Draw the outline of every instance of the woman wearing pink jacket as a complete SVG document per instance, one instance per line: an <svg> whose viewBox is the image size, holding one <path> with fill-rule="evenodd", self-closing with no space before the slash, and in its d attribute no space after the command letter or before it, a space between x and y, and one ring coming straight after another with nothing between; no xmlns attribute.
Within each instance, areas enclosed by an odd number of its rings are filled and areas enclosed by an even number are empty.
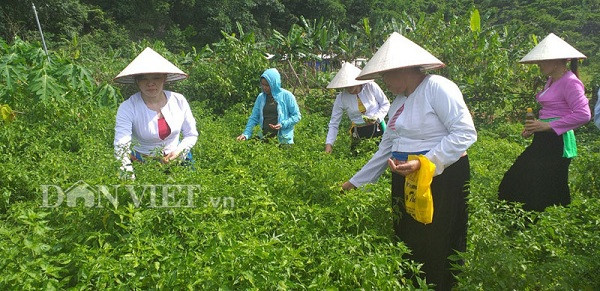
<svg viewBox="0 0 600 291"><path fill-rule="evenodd" d="M588 101L582 82L578 78L577 65L579 60L585 56L556 35L550 34L528 53L520 62L537 64L544 75L549 77L542 91L535 96L537 101L541 106L539 113L539 119L526 121L522 137L527 138L533 135L533 141L517 159L505 175L499 186L499 198L508 201L521 202L525 210L543 211L547 207L553 205L566 205L570 203L570 192L568 184L568 170L571 160L578 154L573 130L589 122L591 117ZM571 61L570 69L566 67L569 60Z"/></svg>

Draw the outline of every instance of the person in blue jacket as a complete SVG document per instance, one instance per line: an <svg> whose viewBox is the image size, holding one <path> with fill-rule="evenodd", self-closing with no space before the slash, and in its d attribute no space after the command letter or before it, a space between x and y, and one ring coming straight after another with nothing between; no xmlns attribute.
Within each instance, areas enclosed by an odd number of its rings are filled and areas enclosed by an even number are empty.
<svg viewBox="0 0 600 291"><path fill-rule="evenodd" d="M260 138L269 137L277 137L280 144L294 144L294 126L301 118L301 114L294 95L287 90L281 88L281 77L276 68L269 68L261 76L260 81L262 92L258 95L253 108L251 116L249 118L243 133L236 138L239 141L247 140L252 137L253 130L255 126L259 125L262 130L259 134Z"/></svg>

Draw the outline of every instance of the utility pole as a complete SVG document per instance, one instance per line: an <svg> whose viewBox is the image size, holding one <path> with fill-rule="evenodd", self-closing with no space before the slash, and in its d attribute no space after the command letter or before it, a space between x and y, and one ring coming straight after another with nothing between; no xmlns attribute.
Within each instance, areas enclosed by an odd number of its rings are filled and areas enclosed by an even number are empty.
<svg viewBox="0 0 600 291"><path fill-rule="evenodd" d="M36 8L33 2L32 1L32 6L35 16L37 24L41 37L43 45L44 50L49 62L50 62L50 58L48 53L44 37L41 26L38 16Z"/></svg>

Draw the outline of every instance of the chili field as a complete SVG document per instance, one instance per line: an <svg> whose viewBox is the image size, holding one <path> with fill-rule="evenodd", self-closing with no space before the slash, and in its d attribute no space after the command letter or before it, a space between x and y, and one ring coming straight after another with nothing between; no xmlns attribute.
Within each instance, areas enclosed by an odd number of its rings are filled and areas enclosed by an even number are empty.
<svg viewBox="0 0 600 291"><path fill-rule="evenodd" d="M120 179L112 145L115 109L87 104L46 106L38 103L0 127L0 254L0 289L161 289L397 289L428 288L427 282L419 276L419 265L401 258L408 250L392 233L393 211L390 206L389 171L378 182L344 194L340 194L340 185L361 167L375 150L376 144L370 141L361 144L357 158L348 153L349 137L341 133L332 154L323 153L328 117L307 113L296 127L296 145L283 149L275 143L256 140L238 142L234 140L245 124L248 110L240 104L220 115L211 114L200 102L191 102L201 136L193 150L194 166L187 167L150 162L134 165L137 178L133 181ZM571 165L571 184L573 203L568 207L553 207L538 215L524 212L517 206L497 201L495 192L502 175L528 142L519 138L520 124L504 124L479 129L479 139L469 151L472 166L468 250L454 259L463 260L457 289L471 290L508 289L597 289L600 285L597 275L600 265L600 212L598 171L600 162L598 130L591 125L579 130L580 155Z"/></svg>

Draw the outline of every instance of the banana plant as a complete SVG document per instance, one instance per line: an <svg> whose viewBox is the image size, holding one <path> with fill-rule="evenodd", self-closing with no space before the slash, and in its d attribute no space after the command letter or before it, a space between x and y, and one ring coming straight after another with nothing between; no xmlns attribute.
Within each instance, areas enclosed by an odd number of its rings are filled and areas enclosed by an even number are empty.
<svg viewBox="0 0 600 291"><path fill-rule="evenodd" d="M334 22L330 20L326 21L322 18L318 20L314 19L312 20L308 20L301 16L300 18L304 28L307 34L307 38L310 40L313 50L313 54L319 56L325 54L332 54L335 49L335 46L339 36L339 30Z"/></svg>
<svg viewBox="0 0 600 291"><path fill-rule="evenodd" d="M301 59L310 53L311 44L306 37L307 33L301 26L294 24L290 29L287 35L284 35L277 30L273 30L273 37L269 43L274 50L275 56L273 57L280 60L289 59L293 60L297 58Z"/></svg>
<svg viewBox="0 0 600 291"><path fill-rule="evenodd" d="M299 86L303 88L303 83L300 78L293 65L296 60L304 60L310 53L311 44L306 37L306 31L300 26L295 24L294 23L286 36L276 30L273 30L273 37L269 42L269 46L274 49L274 54L273 59L276 61L283 61L287 63L292 73L294 78Z"/></svg>

